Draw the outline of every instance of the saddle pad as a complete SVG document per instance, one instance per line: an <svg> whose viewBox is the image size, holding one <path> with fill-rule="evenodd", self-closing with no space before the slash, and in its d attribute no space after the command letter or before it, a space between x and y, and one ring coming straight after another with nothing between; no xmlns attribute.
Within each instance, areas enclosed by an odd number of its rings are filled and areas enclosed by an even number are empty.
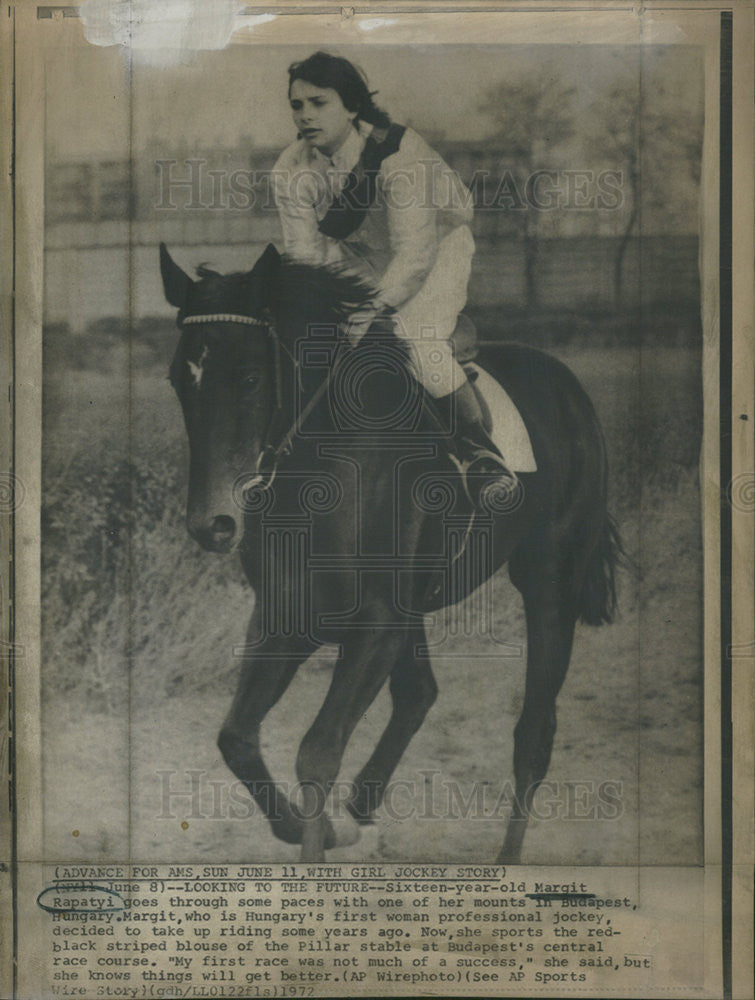
<svg viewBox="0 0 755 1000"><path fill-rule="evenodd" d="M537 467L528 431L516 406L508 394L498 382L487 372L474 363L465 363L464 370L471 374L471 382L482 397L489 412L491 425L489 432L492 439L501 452L508 467L515 472L536 472Z"/></svg>

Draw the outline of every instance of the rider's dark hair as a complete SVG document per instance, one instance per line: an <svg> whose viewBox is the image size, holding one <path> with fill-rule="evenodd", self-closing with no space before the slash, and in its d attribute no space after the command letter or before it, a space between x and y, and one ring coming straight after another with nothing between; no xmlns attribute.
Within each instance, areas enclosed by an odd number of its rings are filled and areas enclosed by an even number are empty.
<svg viewBox="0 0 755 1000"><path fill-rule="evenodd" d="M293 81L302 80L321 88L328 88L336 90L347 110L356 112L356 121L361 120L379 127L387 127L390 123L390 117L374 103L373 98L376 91L370 92L365 74L361 70L346 59L323 51L317 51L306 59L292 64L289 68L289 97Z"/></svg>

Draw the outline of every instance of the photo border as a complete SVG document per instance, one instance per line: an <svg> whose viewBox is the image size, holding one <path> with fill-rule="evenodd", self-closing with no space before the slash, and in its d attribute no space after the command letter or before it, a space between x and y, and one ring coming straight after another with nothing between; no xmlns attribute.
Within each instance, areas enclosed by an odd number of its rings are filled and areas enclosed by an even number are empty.
<svg viewBox="0 0 755 1000"><path fill-rule="evenodd" d="M752 803L752 721L746 717L752 706L752 680L736 661L750 663L754 648L746 617L752 606L752 528L744 521L750 511L735 509L731 493L736 476L752 476L752 447L738 422L752 426L752 381L734 367L753 357L750 324L752 293L747 290L751 256L742 260L741 251L752 246L752 236L742 232L752 219L752 193L742 190L741 179L752 171L741 164L752 145L752 124L735 94L734 80L752 78L752 60L741 52L752 39L752 4L744 2L705 6L720 11L720 77L718 247L720 507L719 535L720 611L720 818L723 996L742 996L752 958L747 959L748 897L740 881L752 866L752 831L737 830ZM38 468L39 454L16 424L19 389L25 394L25 416L39 412L41 389L33 380L42 353L29 355L28 333L41 325L41 208L29 196L40 182L42 167L33 147L42 135L39 119L24 117L38 103L43 90L39 65L22 57L38 19L76 16L74 5L39 5L21 2L13 4L0 43L14 58L3 61L2 119L12 124L2 152L10 169L3 171L0 198L12 221L2 238L2 282L3 360L7 360L8 432L1 439L2 469L9 468L11 488L9 510L2 509L2 537L8 539L2 565L3 621L3 650L7 653L9 809L0 821L3 848L10 860L9 871L0 871L0 921L11 920L13 997L18 987L19 887L19 824L27 835L38 819L40 788L37 782L18 784L19 741L38 740L38 733L20 732L20 723L33 715L34 702L25 692L21 714L17 694L20 670L39 660L38 642L24 629L32 620L23 609L39 573L29 570L39 553L39 539L29 539L29 511L41 499L32 488L20 514L14 484L38 481L19 475L18 469ZM426 4L375 3L357 13L394 13L513 12L524 8L506 4L436 3ZM247 8L245 13L329 14L340 8L306 3ZM702 9L691 3L648 4L646 9L671 12ZM617 4L590 4L579 9L616 10ZM734 194L747 209L734 216ZM574 11L575 4L560 4L559 9ZM21 853L29 858L29 841ZM0 975L0 991L7 984Z"/></svg>

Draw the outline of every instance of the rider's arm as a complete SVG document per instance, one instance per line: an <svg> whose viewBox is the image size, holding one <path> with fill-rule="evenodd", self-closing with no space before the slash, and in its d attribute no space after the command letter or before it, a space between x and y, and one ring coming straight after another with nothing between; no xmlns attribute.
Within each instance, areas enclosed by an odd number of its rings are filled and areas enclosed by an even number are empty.
<svg viewBox="0 0 755 1000"><path fill-rule="evenodd" d="M338 243L319 231L317 209L320 202L328 197L325 179L320 173L312 169L304 169L286 156L286 150L273 169L273 193L282 228L285 252L294 261L315 266L338 263L341 259Z"/></svg>
<svg viewBox="0 0 755 1000"><path fill-rule="evenodd" d="M382 173L382 196L385 200L390 244L391 258L380 282L379 300L387 306L398 308L415 295L421 288L434 263L438 245L436 213L433 197L431 164L421 162L414 147L420 140L416 133L407 130L398 152L386 159Z"/></svg>
<svg viewBox="0 0 755 1000"><path fill-rule="evenodd" d="M441 239L450 228L471 224L473 212L472 196L458 176L430 146L409 127L403 137L398 151L384 161L381 177L388 219L391 259L381 281L380 300L390 307L399 308L419 291L433 266Z"/></svg>

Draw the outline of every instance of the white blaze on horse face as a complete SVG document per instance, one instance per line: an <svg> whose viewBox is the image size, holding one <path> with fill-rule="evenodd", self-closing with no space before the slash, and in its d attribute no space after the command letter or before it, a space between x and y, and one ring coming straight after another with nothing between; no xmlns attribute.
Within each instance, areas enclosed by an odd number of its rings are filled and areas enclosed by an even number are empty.
<svg viewBox="0 0 755 1000"><path fill-rule="evenodd" d="M209 354L207 346L205 345L199 358L197 364L187 359L187 365L194 382L196 389L200 389L203 375L204 364Z"/></svg>

